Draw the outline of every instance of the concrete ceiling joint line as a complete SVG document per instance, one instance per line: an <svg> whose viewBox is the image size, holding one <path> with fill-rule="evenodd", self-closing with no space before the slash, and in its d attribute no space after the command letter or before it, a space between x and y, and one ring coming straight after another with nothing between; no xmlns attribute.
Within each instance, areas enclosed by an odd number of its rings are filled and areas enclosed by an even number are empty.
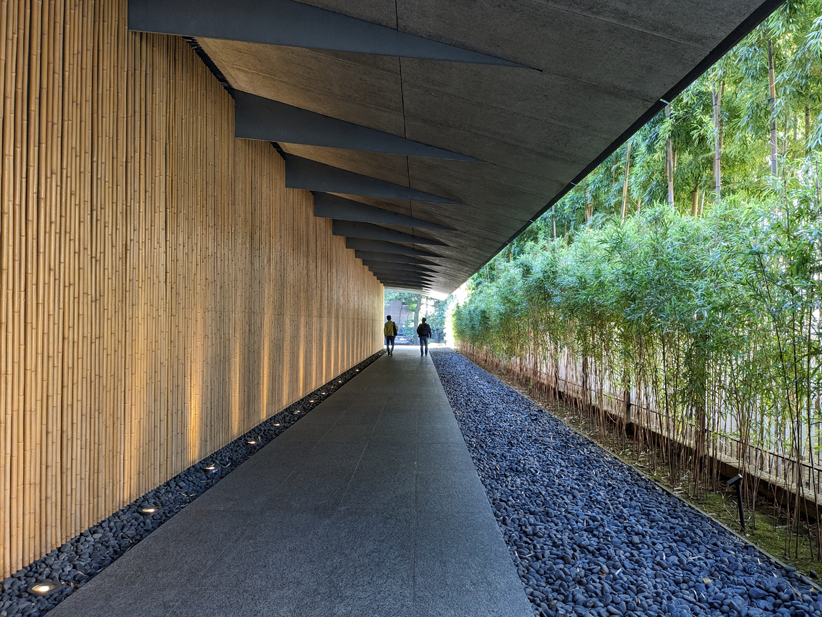
<svg viewBox="0 0 822 617"><path fill-rule="evenodd" d="M319 192L336 193L405 200L412 200L453 205L463 205L452 200L381 180L286 153L284 155L286 166L286 187Z"/></svg>
<svg viewBox="0 0 822 617"><path fill-rule="evenodd" d="M389 56L511 67L530 68L518 63L402 32L398 30L324 9L289 0L202 0L128 0L128 26L130 30L306 48L353 52Z"/></svg>
<svg viewBox="0 0 822 617"><path fill-rule="evenodd" d="M239 138L363 151L429 158L447 159L472 162L482 162L477 159L410 140L399 136L338 119L238 90L231 90L235 103L235 137Z"/></svg>
<svg viewBox="0 0 822 617"><path fill-rule="evenodd" d="M326 193L316 192L314 196L314 213L316 217L337 219L347 221L432 229L452 231L457 231L452 228L425 220L393 212Z"/></svg>

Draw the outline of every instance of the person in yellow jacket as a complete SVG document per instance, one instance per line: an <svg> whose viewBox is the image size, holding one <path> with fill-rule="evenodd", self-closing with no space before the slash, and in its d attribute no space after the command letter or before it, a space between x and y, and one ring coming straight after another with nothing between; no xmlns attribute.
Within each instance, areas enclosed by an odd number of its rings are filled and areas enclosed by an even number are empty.
<svg viewBox="0 0 822 617"><path fill-rule="evenodd" d="M392 321L391 316L387 315L387 320L384 326L384 333L388 355L393 356L394 340L398 330L396 323Z"/></svg>

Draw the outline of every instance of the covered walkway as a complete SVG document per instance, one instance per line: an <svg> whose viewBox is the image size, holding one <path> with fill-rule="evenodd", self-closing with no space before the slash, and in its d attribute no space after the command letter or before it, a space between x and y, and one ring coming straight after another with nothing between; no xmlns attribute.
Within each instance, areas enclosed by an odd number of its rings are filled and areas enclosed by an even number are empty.
<svg viewBox="0 0 822 617"><path fill-rule="evenodd" d="M532 612L436 372L429 358L420 358L416 348L397 348L394 357L383 356L355 379L52 611L53 617L225 615L308 616L529 616Z"/></svg>

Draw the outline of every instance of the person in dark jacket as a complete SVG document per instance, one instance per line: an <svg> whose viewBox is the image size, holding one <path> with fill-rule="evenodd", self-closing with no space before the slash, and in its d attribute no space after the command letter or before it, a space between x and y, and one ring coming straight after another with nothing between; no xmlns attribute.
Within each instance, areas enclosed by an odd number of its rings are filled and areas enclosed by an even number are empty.
<svg viewBox="0 0 822 617"><path fill-rule="evenodd" d="M426 323L426 319L424 316L416 331L420 342L421 356L428 356L428 341L432 334L431 327Z"/></svg>

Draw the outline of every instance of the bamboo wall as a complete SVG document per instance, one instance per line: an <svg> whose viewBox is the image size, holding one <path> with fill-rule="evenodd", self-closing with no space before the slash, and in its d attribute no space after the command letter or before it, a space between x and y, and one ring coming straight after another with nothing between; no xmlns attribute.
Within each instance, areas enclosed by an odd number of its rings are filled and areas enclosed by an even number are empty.
<svg viewBox="0 0 822 617"><path fill-rule="evenodd" d="M19 569L215 450L326 381L381 348L382 287L331 232L330 220L313 218L310 193L284 188L284 164L270 144L233 139L233 102L188 45L178 38L127 33L125 0L0 0L0 375L0 578Z"/></svg>

